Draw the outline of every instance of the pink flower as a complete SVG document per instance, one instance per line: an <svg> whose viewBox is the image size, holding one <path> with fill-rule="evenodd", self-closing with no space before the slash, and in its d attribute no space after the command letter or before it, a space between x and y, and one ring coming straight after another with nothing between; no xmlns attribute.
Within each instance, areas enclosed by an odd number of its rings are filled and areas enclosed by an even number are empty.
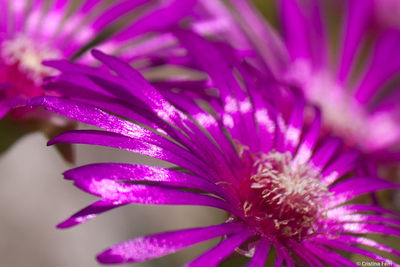
<svg viewBox="0 0 400 267"><path fill-rule="evenodd" d="M120 243L101 253L97 259L103 263L141 262L173 253L186 247L214 238L222 238L220 243L191 261L187 266L215 266L235 251L250 258L249 266L264 266L270 250L274 249L276 253L275 266L291 266L305 264L311 266L358 266L338 252L338 250L360 254L388 264L392 261L357 246L363 245L399 256L400 252L358 234L379 234L400 236L398 214L374 204L348 203L361 195L386 189L398 189L400 186L373 176L357 174L358 153L343 146L340 139L330 136L320 136L321 114L318 109L313 109L313 119L310 125L304 126L305 100L299 95L292 109L283 111L270 92L280 85L268 83L253 68L240 62L227 46L215 45L188 31L177 30L173 33L188 55L187 65L208 75L207 81L174 81L174 88L182 89L185 94L175 94L165 89L169 81L151 84L126 63L97 51L92 54L113 72L59 60L46 63L59 70L62 74L47 84L69 99L49 96L35 98L31 103L81 122L96 126L100 130L80 130L66 132L52 139L48 144L75 143L114 147L167 161L179 167L175 170L165 168L123 163L99 163L73 169L64 173L65 178L73 181L78 188L101 198L59 225L60 229L70 227L91 219L104 212L131 203L157 205L197 205L213 207L226 211L230 217L222 224L144 236ZM219 90L219 96L199 104L195 89L200 92L205 89L201 84L206 84ZM289 114L288 119L282 116L282 111Z"/></svg>
<svg viewBox="0 0 400 267"><path fill-rule="evenodd" d="M138 0L139 1L122 0L107 4L102 0L75 1L61 0L48 1L36 0L31 1L23 0L10 1L6 0L0 0L0 119L0 129L8 136L1 141L1 151L6 148L19 137L21 133L37 130L41 130L48 136L53 136L57 132L74 127L71 121L38 109L33 109L26 106L27 101L32 97L44 95L62 95L49 91L45 91L42 87L44 77L56 75L57 71L41 64L43 60L56 59L76 59L87 64L94 64L84 53L88 47L96 45L100 46L106 51L114 54L121 53L125 55L133 49L125 51L121 48L131 48L127 42L146 34L162 29L179 20L192 5L194 1L186 1L186 9L173 13L178 1ZM128 24L120 26L115 34L110 38L110 27L115 25L125 14L133 17ZM162 18L165 13L172 14L165 23L155 22L154 17ZM72 161L70 148L63 147L62 151L65 157ZM139 15L132 16L137 9L143 10ZM100 40L100 33L105 40Z"/></svg>

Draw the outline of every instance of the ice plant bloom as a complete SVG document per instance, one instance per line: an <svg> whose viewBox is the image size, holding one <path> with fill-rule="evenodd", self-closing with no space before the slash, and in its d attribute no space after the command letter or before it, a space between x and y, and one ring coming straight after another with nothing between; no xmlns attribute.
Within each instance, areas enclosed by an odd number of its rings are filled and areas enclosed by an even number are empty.
<svg viewBox="0 0 400 267"><path fill-rule="evenodd" d="M355 1L313 1L281 0L277 1L282 33L282 37L278 36L275 31L246 0L231 0L233 12L245 33L254 45L254 49L267 65L265 72L271 71L277 78L298 86L302 89L308 100L318 105L322 110L324 118L323 129L343 137L348 145L356 145L366 153L375 155L374 160L388 160L395 155L390 152L397 152L400 139L399 117L400 113L398 83L396 77L400 70L400 58L397 49L400 44L400 29L377 21L377 11L380 15L397 1L381 1L377 0ZM339 31L332 25L339 25ZM332 24L331 17L336 19ZM387 19L393 19L386 14Z"/></svg>
<svg viewBox="0 0 400 267"><path fill-rule="evenodd" d="M80 20L82 24L75 28L70 21L66 22L70 1L51 1L49 8L47 10L45 1L13 1L1 0L0 5L0 89L0 117L4 116L13 106L17 106L32 97L42 95L45 91L41 88L42 80L45 76L54 75L58 72L41 64L43 60L69 58L82 48L86 43L81 41L94 30L91 26L83 23L83 18L96 7L97 1L88 1L68 19L72 21ZM27 110L14 111L14 117L25 117Z"/></svg>
<svg viewBox="0 0 400 267"><path fill-rule="evenodd" d="M111 3L101 0L78 1L60 0L47 1L37 0L18 0L14 1L0 0L0 118L10 115L0 121L0 128L5 135L0 143L0 151L2 151L18 138L18 134L40 129L47 135L54 136L54 132L59 132L61 128L72 127L70 121L57 117L52 114L29 108L25 106L28 99L45 94L53 94L42 89L43 78L57 74L56 70L42 65L42 60L57 59L75 59L90 45L99 44L98 38L100 34L105 34L102 38L107 37L107 31L124 16L130 15L129 24L114 31L114 35L102 41L102 49L113 54L122 53L122 46L126 49L130 47L127 41L156 30L160 30L172 23L176 23L195 2L186 0L184 5L177 7L178 1L143 0L139 1L121 0ZM88 58L84 55L76 59L81 62L90 63ZM153 19L161 16L165 21Z"/></svg>
<svg viewBox="0 0 400 267"><path fill-rule="evenodd" d="M52 139L49 144L66 142L114 147L164 160L178 166L173 169L124 163L100 163L75 168L64 173L65 178L73 181L77 187L101 198L57 226L67 228L87 221L108 210L132 203L158 205L198 205L212 207L227 211L227 220L218 225L160 233L136 238L116 245L98 255L98 261L109 264L145 261L172 253L200 242L215 238L222 238L220 243L190 262L186 266L215 266L235 251L250 258L249 266L264 266L270 250L276 251L275 266L307 264L311 266L358 266L341 254L337 250L364 255L377 261L391 263L387 258L357 246L362 245L398 256L400 252L360 234L378 234L400 236L400 215L377 205L348 202L361 195L386 189L398 189L399 185L378 178L357 174L357 151L344 149L339 139L327 136L320 138L321 114L314 108L314 118L309 128L303 125L305 102L299 97L288 120L284 119L265 91L278 85L267 84L246 66L241 64L227 46L215 46L189 31L175 30L175 34L191 60L189 65L208 74L210 86L218 88L220 96L199 105L195 99L157 88L169 85L169 81L155 83L156 88L126 63L98 51L93 51L93 55L113 72L59 60L45 63L62 73L45 87L63 94L66 98L47 96L33 99L32 104L99 128L99 130L77 130L66 132ZM186 89L200 84L195 81L175 81L176 89Z"/></svg>

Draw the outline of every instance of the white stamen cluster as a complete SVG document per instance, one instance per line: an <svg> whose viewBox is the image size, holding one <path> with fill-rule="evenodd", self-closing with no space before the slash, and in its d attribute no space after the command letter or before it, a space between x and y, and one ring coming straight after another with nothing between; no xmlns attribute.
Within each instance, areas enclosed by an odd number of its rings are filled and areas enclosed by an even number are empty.
<svg viewBox="0 0 400 267"><path fill-rule="evenodd" d="M44 44L40 44L34 41L25 35L20 34L11 39L3 41L1 45L1 57L4 63L9 65L18 64L19 70L27 75L36 85L40 85L43 77L48 76L56 75L57 71L41 64L43 60L57 59L62 57L60 52L49 47Z"/></svg>
<svg viewBox="0 0 400 267"><path fill-rule="evenodd" d="M266 182L265 178L268 177L268 182L272 183L276 185L274 191L279 191L279 188L284 189L283 194L279 196L277 204L281 204L290 197L300 196L304 195L305 196L304 200L310 204L315 204L310 202L310 199L315 199L321 196L319 193L327 190L326 186L319 182L320 176L308 166L304 164L297 166L293 166L292 161L292 157L289 152L284 153L274 152L274 151L267 154L262 154L254 163L257 169L257 173L250 178L255 181L251 186L253 188L263 188ZM265 192L264 199L274 192ZM280 169L276 169L277 166Z"/></svg>
<svg viewBox="0 0 400 267"><path fill-rule="evenodd" d="M284 236L290 237L298 235L300 239L304 229L312 229L318 213L322 211L323 200L329 196L328 189L325 185L319 182L321 176L308 165L294 165L290 152L284 153L272 151L268 154L262 153L258 155L254 156L253 174L250 178L250 198L243 203L243 209L246 217L251 216L257 221L262 222L268 221Z"/></svg>

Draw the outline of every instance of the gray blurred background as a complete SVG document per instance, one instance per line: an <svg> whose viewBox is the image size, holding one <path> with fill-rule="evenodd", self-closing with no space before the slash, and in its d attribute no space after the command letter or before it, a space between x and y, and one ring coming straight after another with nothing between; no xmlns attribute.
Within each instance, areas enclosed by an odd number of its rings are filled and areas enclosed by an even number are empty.
<svg viewBox="0 0 400 267"><path fill-rule="evenodd" d="M224 214L214 209L199 207L148 206L132 205L108 212L88 222L70 229L62 230L55 229L55 225L67 218L75 212L94 201L96 198L74 187L71 182L63 179L62 172L75 166L65 163L54 147L46 147L46 140L43 135L36 133L23 137L6 153L0 157L0 267L72 267L85 267L100 266L95 259L95 255L113 244L142 235L177 229L210 225L224 221ZM153 161L125 151L82 145L76 147L76 166L98 162L122 162L157 163ZM179 266L207 249L211 243L205 243L185 250L180 253L144 263L123 265L126 266Z"/></svg>

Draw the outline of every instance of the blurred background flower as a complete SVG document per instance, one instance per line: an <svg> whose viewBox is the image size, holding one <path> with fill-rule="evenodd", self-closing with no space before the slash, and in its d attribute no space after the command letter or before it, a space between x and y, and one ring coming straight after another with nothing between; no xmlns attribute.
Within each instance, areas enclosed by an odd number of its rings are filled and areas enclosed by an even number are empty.
<svg viewBox="0 0 400 267"><path fill-rule="evenodd" d="M0 119L1 138L0 145L0 153L5 150L17 140L26 133L39 130L49 137L75 126L71 121L44 111L26 107L26 102L29 98L45 94L53 94L42 89L43 78L57 74L55 70L41 64L43 60L56 59L69 59L91 64L90 57L84 55L88 48L101 45L102 49L113 54L119 54L127 48L133 49L130 43L139 35L148 34L155 30L160 30L180 20L193 5L193 1L182 2L178 1L145 0L135 1L121 0L117 1L97 0L82 1L62 0L20 0L14 1L0 0ZM58 148L66 160L73 161L71 147L63 145ZM172 10L179 10L169 17L167 22L161 23L153 18L164 16ZM175 6L181 3L179 9Z"/></svg>

